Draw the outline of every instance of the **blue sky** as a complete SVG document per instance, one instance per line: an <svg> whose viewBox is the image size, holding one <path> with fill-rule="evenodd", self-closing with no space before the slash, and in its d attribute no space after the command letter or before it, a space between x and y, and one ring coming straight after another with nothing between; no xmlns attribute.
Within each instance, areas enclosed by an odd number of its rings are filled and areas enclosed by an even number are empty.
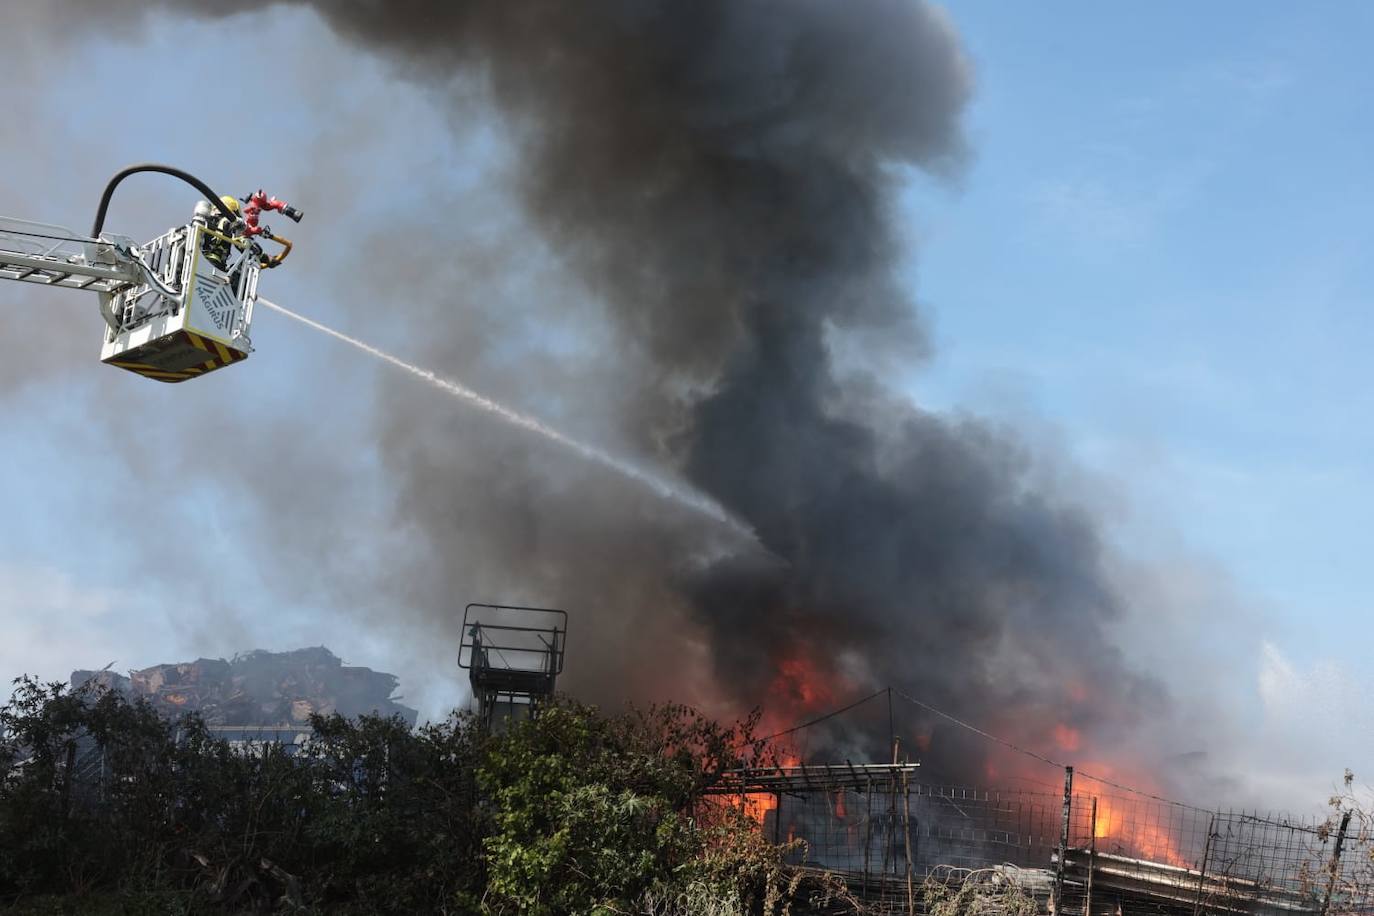
<svg viewBox="0 0 1374 916"><path fill-rule="evenodd" d="M911 203L919 250L912 276L934 326L938 358L912 382L925 399L1030 421L1106 483L1124 551L1194 581L1200 564L1210 584L1198 595L1185 585L1177 612L1198 620L1219 619L1202 664L1225 673L1238 719L1272 737L1261 753L1282 758L1297 744L1321 745L1304 764L1343 759L1356 770L1368 752L1370 623L1367 572L1374 485L1370 456L1371 243L1371 73L1364 41L1374 17L1368 5L1165 4L1125 9L1118 4L952 5L951 12L975 62L979 87L968 119L976 157L955 192L919 187Z"/></svg>
<svg viewBox="0 0 1374 916"><path fill-rule="evenodd" d="M1374 274L1370 269L1369 74L1361 39L1374 12L1357 4L1316 15L1296 7L1158 4L1129 16L1103 5L1077 7L1073 16L1039 17L1028 8L952 10L979 68L979 91L969 120L978 156L959 193L922 225L926 240L916 272L921 295L934 312L941 359L922 383L933 396L964 403L986 387L1004 387L1062 427L1078 455L1090 465L1127 478L1139 508L1168 517L1186 541L1218 556L1249 592L1330 621L1335 629L1366 634L1363 568L1370 505L1367 348L1374 325L1366 306Z"/></svg>
<svg viewBox="0 0 1374 916"><path fill-rule="evenodd" d="M965 403L985 387L1003 387L1064 428L1081 458L1109 473L1125 471L1147 507L1165 508L1186 540L1218 555L1249 590L1359 629L1366 603L1361 560L1368 544L1364 521L1370 510L1367 347L1374 324L1366 305L1374 274L1370 267L1369 74L1361 39L1374 12L1363 6L1327 7L1320 17L1294 6L1157 4L1128 15L1105 5L1074 7L1074 15L1046 16L1044 8L952 8L979 70L979 91L969 119L977 157L961 188L932 218L915 218L925 239L914 275L935 319L941 359L918 386L950 403Z"/></svg>
<svg viewBox="0 0 1374 916"><path fill-rule="evenodd" d="M1367 4L1151 4L1132 7L1090 3L948 5L975 68L977 92L966 119L973 157L952 183L918 176L895 204L911 237L909 278L934 342L933 358L901 380L924 405L991 416L1020 430L1107 518L1137 614L1121 637L1164 673L1200 683L1236 726L1235 753L1264 757L1255 778L1312 797L1371 750L1366 574L1374 474L1370 456L1371 235L1374 74L1365 47L1374 12ZM76 666L136 667L175 659L318 642L319 620L336 618L340 592L363 597L327 642L352 662L431 673L403 680L402 691L432 712L465 696L450 653L376 595L407 601L405 583L390 583L389 551L407 548L405 526L382 526L390 482L368 443L378 430L373 397L383 371L272 315L259 318L252 361L191 385L161 386L99 366L95 305L76 293L5 288L0 326L12 353L0 375L0 418L5 430L0 489L10 521L0 535L0 678L26 671L59 678ZM424 308L391 301L386 269L423 272L454 245L476 247L521 227L501 201L504 159L478 105L449 121L433 98L331 37L308 13L275 13L247 58L272 84L206 94L186 76L187 49L206 49L249 24L160 20L150 31L74 37L41 54L19 29L0 39L0 72L31 89L1 137L0 214L85 227L107 173L145 158L180 164L239 194L261 185L306 209L292 262L263 281L265 295L501 395L502 377L427 345ZM138 179L116 199L110 228L151 237L188 211L194 196L154 179ZM242 487L314 492L319 518L277 519ZM377 265L367 227L401 223L417 263ZM539 287L540 271L475 279L484 290L517 298ZM214 451L213 468L185 468L191 439ZM488 339L519 354L523 342L515 319Z"/></svg>

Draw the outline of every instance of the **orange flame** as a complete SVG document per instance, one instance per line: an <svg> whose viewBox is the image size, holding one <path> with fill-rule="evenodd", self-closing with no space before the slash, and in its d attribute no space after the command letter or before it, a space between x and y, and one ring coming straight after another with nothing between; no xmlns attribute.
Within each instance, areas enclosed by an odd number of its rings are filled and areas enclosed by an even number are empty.
<svg viewBox="0 0 1374 916"><path fill-rule="evenodd" d="M777 662L777 672L769 688L769 694L773 699L798 708L803 711L813 711L821 707L833 705L835 701L834 693L823 674L812 660L799 654L783 658Z"/></svg>
<svg viewBox="0 0 1374 916"><path fill-rule="evenodd" d="M767 812L777 809L777 799L775 795L768 793L748 793L742 796L742 811L749 817L757 822L762 826L766 823Z"/></svg>
<svg viewBox="0 0 1374 916"><path fill-rule="evenodd" d="M820 712L828 710L841 703L850 688L844 679L831 671L825 659L817 659L805 647L793 646L778 651L771 659L773 672L767 687L758 734L774 734L788 729ZM792 760L787 765L794 765L796 761Z"/></svg>
<svg viewBox="0 0 1374 916"><path fill-rule="evenodd" d="M761 826L765 826L767 813L776 810L778 806L777 796L771 793L746 793L741 796L742 802L742 811ZM783 752L779 756L778 765L783 768L797 766L801 759L790 753Z"/></svg>
<svg viewBox="0 0 1374 916"><path fill-rule="evenodd" d="M1145 799L1118 795L1099 795L1099 790L1110 789L1087 778L1075 786L1074 808L1087 812L1097 797L1096 816L1092 825L1092 833L1100 850L1187 868L1189 863L1181 853L1178 840L1160 820L1156 804ZM1082 769L1086 772L1149 792L1158 793L1162 790L1148 773L1100 761L1084 762Z"/></svg>
<svg viewBox="0 0 1374 916"><path fill-rule="evenodd" d="M1174 840L1166 829L1143 818L1134 817L1128 802L1098 796L1096 815L1093 825L1093 834L1096 840L1109 840L1113 851L1152 861L1183 867L1187 866ZM1091 799L1081 796L1074 803L1092 805Z"/></svg>

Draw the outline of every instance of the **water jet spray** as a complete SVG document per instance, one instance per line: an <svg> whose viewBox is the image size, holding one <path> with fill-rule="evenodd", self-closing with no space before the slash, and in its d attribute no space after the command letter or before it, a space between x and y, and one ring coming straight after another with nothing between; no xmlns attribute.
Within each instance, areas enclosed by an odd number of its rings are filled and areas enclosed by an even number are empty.
<svg viewBox="0 0 1374 916"><path fill-rule="evenodd" d="M459 383L407 362L378 348L260 297L257 303L343 342L411 374L435 387L511 424L535 433L648 488L660 497L717 521L752 543L758 544L757 533L708 497L622 458L568 436L538 419L505 406Z"/></svg>

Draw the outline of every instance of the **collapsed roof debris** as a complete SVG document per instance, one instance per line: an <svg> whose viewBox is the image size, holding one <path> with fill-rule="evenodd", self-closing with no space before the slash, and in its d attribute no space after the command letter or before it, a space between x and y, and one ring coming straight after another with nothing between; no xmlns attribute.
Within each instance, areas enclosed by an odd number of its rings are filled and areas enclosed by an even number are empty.
<svg viewBox="0 0 1374 916"><path fill-rule="evenodd" d="M300 725L306 723L313 712L327 715L336 712L348 717L372 713L388 716L398 715L413 727L419 714L392 697L399 681L394 675L358 666L348 666L323 646L278 653L256 650L236 655L230 660L201 658L193 662L158 665L130 672L127 677L109 670L77 670L70 675L73 689L90 682L121 692L132 699L146 699L158 713L171 718L194 710L211 726Z"/></svg>

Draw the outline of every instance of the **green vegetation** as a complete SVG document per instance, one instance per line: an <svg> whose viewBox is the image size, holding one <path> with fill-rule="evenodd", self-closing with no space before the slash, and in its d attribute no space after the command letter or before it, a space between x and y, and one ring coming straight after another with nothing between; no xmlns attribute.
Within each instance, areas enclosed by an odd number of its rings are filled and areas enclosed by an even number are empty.
<svg viewBox="0 0 1374 916"><path fill-rule="evenodd" d="M608 716L564 698L499 736L488 736L465 714L412 732L399 719L315 717L313 739L293 755L271 743L244 751L217 739L193 715L173 723L121 695L20 679L10 704L0 708L0 904L28 913L232 913L256 911L530 914L782 914L803 911L802 897L835 889L784 864L794 847L769 845L752 820L702 794L721 772L768 752L752 735L753 720L726 727L682 707L672 706Z"/></svg>

